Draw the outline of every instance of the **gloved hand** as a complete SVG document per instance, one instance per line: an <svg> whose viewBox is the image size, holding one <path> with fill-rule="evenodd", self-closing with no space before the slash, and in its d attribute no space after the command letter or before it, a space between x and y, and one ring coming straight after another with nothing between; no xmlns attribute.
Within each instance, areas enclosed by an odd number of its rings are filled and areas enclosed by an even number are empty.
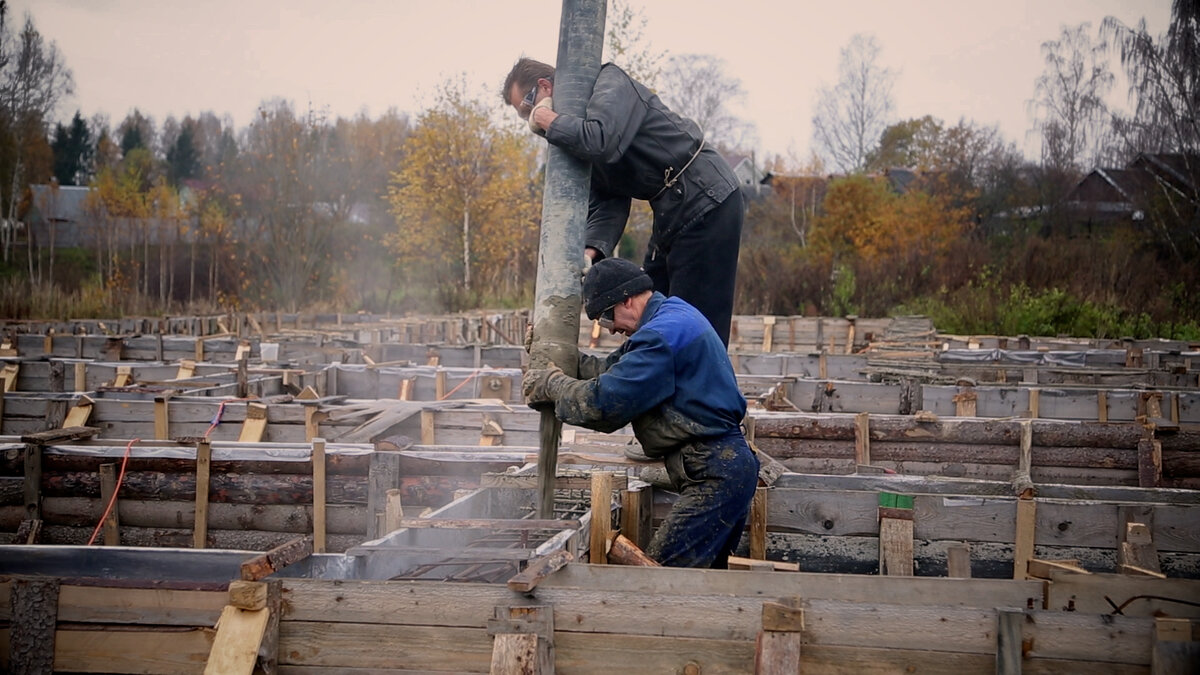
<svg viewBox="0 0 1200 675"><path fill-rule="evenodd" d="M527 120L530 130L534 133L543 136L545 135L545 130L535 122L536 115L539 109L546 108L552 111L553 109L552 96L547 96L541 100L533 107Z"/></svg>
<svg viewBox="0 0 1200 675"><path fill-rule="evenodd" d="M526 329L523 344L524 349L527 354L531 353L533 341L533 323L528 323Z"/></svg>
<svg viewBox="0 0 1200 675"><path fill-rule="evenodd" d="M555 403L561 388L571 380L561 369L554 364L550 364L547 368L529 369L524 375L522 387L526 404L532 408L539 409Z"/></svg>

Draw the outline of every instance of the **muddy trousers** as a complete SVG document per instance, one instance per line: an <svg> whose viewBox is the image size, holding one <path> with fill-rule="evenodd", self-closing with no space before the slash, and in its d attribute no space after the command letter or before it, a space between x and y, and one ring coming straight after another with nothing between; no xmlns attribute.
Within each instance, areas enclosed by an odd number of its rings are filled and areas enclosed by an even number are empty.
<svg viewBox="0 0 1200 675"><path fill-rule="evenodd" d="M646 553L662 565L676 567L725 568L729 556L739 544L757 484L758 463L740 431L723 437L690 443L666 459L667 472L680 496L649 544Z"/></svg>

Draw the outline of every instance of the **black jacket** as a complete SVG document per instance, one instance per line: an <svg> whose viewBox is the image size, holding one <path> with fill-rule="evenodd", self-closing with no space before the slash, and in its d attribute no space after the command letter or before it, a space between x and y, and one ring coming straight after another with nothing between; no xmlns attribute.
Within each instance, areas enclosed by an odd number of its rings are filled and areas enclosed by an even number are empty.
<svg viewBox="0 0 1200 675"><path fill-rule="evenodd" d="M611 63L602 65L583 118L560 114L546 131L546 140L591 164L591 189L585 245L598 249L605 256L611 256L626 226L632 198L649 200L654 214L652 246L668 248L672 239L685 227L716 206L737 189L737 181L726 161L713 149L701 144L703 135L697 124L669 110L655 94ZM683 170L674 186L664 190L667 175L674 177Z"/></svg>

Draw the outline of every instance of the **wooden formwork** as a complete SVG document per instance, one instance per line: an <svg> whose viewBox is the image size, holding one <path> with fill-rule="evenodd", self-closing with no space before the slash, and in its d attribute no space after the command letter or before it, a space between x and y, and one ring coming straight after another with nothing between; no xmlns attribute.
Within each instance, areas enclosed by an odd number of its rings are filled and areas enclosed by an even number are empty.
<svg viewBox="0 0 1200 675"><path fill-rule="evenodd" d="M1047 581L880 577L828 574L620 567L573 563L547 575L532 590L514 591L504 584L374 580L357 577L358 568L318 555L257 581L220 582L243 574L251 562L237 553L160 552L156 566L175 568L165 579L137 577L153 564L129 554L123 562L92 556L126 573L105 579L80 580L83 551L61 549L49 572L38 577L21 576L20 552L7 550L0 586L0 667L29 673L31 665L73 672L198 673L217 663L239 658L278 673L355 672L488 672L518 667L514 644L524 645L526 672L699 672L703 673L848 672L1018 673L1036 672L1183 673L1197 655L1197 610L1185 603L1135 600L1144 595L1194 602L1200 597L1200 582L1057 573ZM243 606L266 610L262 632L246 643L221 639L237 624ZM1113 613L1109 600L1124 606Z"/></svg>

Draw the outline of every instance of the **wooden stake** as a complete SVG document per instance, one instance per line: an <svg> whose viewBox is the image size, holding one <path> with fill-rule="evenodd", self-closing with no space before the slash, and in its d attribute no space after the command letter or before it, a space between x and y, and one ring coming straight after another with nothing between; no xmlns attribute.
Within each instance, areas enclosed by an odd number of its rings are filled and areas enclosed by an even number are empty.
<svg viewBox="0 0 1200 675"><path fill-rule="evenodd" d="M404 517L402 502L402 490L393 488L386 491L385 513L384 526L384 535L389 534L401 528Z"/></svg>
<svg viewBox="0 0 1200 675"><path fill-rule="evenodd" d="M1014 565L1013 578L1020 580L1026 579L1028 572L1028 561L1034 557L1034 551L1036 528L1036 501L1031 498L1017 500L1014 542Z"/></svg>
<svg viewBox="0 0 1200 675"><path fill-rule="evenodd" d="M1040 389L1036 388L1031 388L1028 390L1029 404L1029 414L1030 418L1037 419L1040 415Z"/></svg>
<svg viewBox="0 0 1200 675"><path fill-rule="evenodd" d="M87 379L86 377L87 363L82 361L74 363L74 391L79 392L87 391Z"/></svg>
<svg viewBox="0 0 1200 675"><path fill-rule="evenodd" d="M154 438L157 440L165 440L169 439L169 430L168 397L164 395L154 397Z"/></svg>
<svg viewBox="0 0 1200 675"><path fill-rule="evenodd" d="M1140 440L1138 444L1138 473L1139 487L1148 488L1161 486L1162 480L1162 444L1151 435Z"/></svg>
<svg viewBox="0 0 1200 675"><path fill-rule="evenodd" d="M207 538L207 512L209 497L211 458L211 444L206 440L202 440L197 443L196 450L196 482L193 548L200 549L206 548Z"/></svg>
<svg viewBox="0 0 1200 675"><path fill-rule="evenodd" d="M311 451L313 482L313 529L314 551L318 553L326 553L326 486L326 467L325 440L321 438L313 438Z"/></svg>
<svg viewBox="0 0 1200 675"><path fill-rule="evenodd" d="M761 560L766 560L767 508L767 488L758 486L752 500L750 514L750 525L749 556L754 559Z"/></svg>
<svg viewBox="0 0 1200 675"><path fill-rule="evenodd" d="M631 487L622 491L622 501L620 531L639 547L644 549L649 543L652 533L653 487L646 484L641 484L636 487Z"/></svg>
<svg viewBox="0 0 1200 675"><path fill-rule="evenodd" d="M1098 421L1102 423L1108 423L1108 409L1107 392L1101 390L1097 392L1098 417Z"/></svg>
<svg viewBox="0 0 1200 675"><path fill-rule="evenodd" d="M248 402L246 408L246 417L239 434L238 442L257 443L262 441L267 424L267 405L254 402Z"/></svg>
<svg viewBox="0 0 1200 675"><path fill-rule="evenodd" d="M954 542L947 545L948 571L948 576L952 578L971 578L970 559L970 549L969 544L962 542Z"/></svg>
<svg viewBox="0 0 1200 675"><path fill-rule="evenodd" d="M763 334L762 353L771 353L773 346L773 332L776 321L776 316L763 316Z"/></svg>
<svg viewBox="0 0 1200 675"><path fill-rule="evenodd" d="M435 445L435 413L433 410L423 409L420 414L421 434L421 445Z"/></svg>
<svg viewBox="0 0 1200 675"><path fill-rule="evenodd" d="M257 610L243 610L228 604L224 609L218 622L216 633L205 669L205 675L252 675L254 668L270 616L269 610L265 608Z"/></svg>
<svg viewBox="0 0 1200 675"><path fill-rule="evenodd" d="M1018 675L1022 673L1023 650L1022 627L1024 620L1024 613L1019 609L997 608L996 654L996 675Z"/></svg>
<svg viewBox="0 0 1200 675"><path fill-rule="evenodd" d="M1124 538L1118 550L1118 568L1124 571L1126 567L1141 570L1147 570L1154 573L1161 573L1161 567L1158 554L1149 528L1145 523L1135 522L1129 522L1125 524Z"/></svg>
<svg viewBox="0 0 1200 675"><path fill-rule="evenodd" d="M101 489L101 504L106 506L112 501L112 509L108 512L103 525L105 546L120 546L119 529L119 501L114 501L113 497L117 490L116 464L112 463L100 464L99 470Z"/></svg>
<svg viewBox="0 0 1200 675"><path fill-rule="evenodd" d="M912 496L881 492L879 496L879 546L880 574L898 576L913 576L913 509L914 500Z"/></svg>
<svg viewBox="0 0 1200 675"><path fill-rule="evenodd" d="M591 522L589 538L589 562L593 564L607 564L606 546L611 532L612 473L605 471L597 471L592 473L591 492Z"/></svg>
<svg viewBox="0 0 1200 675"><path fill-rule="evenodd" d="M855 462L859 465L871 465L869 425L869 412L860 412L855 417L854 425L855 433Z"/></svg>
<svg viewBox="0 0 1200 675"><path fill-rule="evenodd" d="M93 409L94 402L88 396L81 396L75 406L71 408L69 412L63 420L62 428L82 427L86 425Z"/></svg>

